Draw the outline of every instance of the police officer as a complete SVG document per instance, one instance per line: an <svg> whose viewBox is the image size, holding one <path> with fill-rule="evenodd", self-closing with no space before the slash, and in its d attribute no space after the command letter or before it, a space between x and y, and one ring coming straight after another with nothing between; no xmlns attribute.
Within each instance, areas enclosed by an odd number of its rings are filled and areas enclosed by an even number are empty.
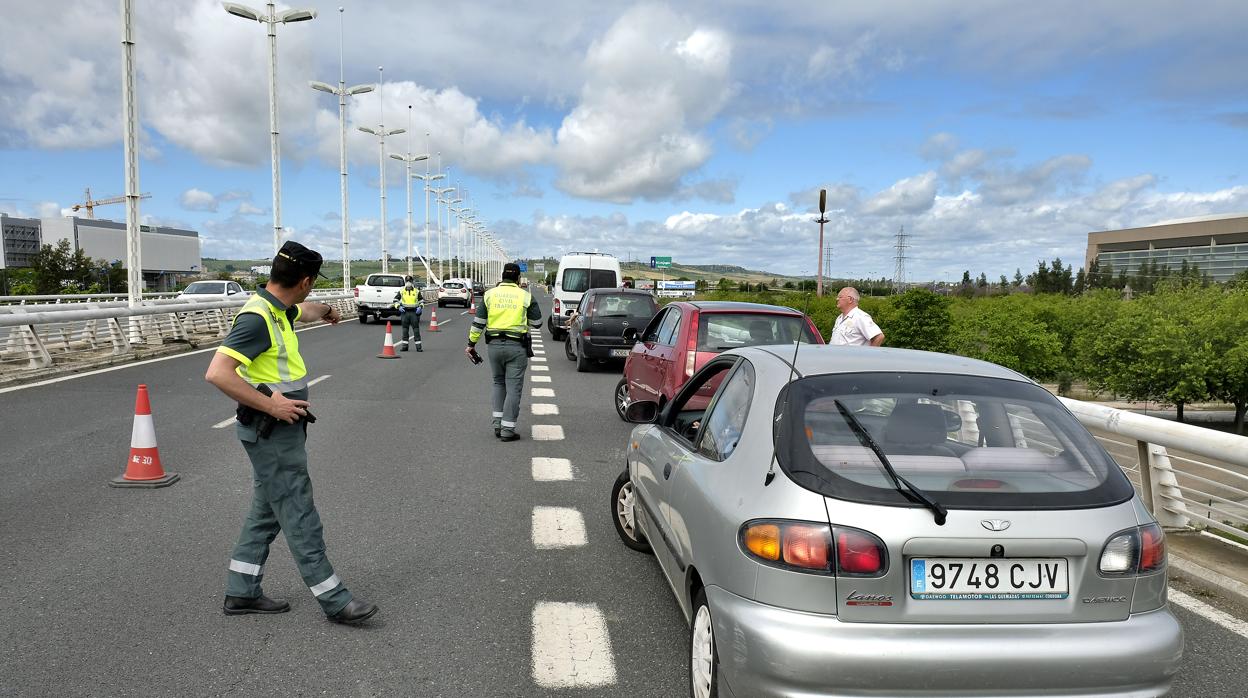
<svg viewBox="0 0 1248 698"><path fill-rule="evenodd" d="M516 430L524 378L531 350L529 329L541 327L541 311L530 292L519 287L520 269L517 264L508 263L503 266L502 279L499 285L486 291L472 324L465 353L479 361L474 347L484 333L489 348L488 353L493 376L492 404L494 434L503 441L514 441L520 438Z"/></svg>
<svg viewBox="0 0 1248 698"><path fill-rule="evenodd" d="M330 620L342 623L360 623L377 612L377 606L351 596L326 557L321 521L314 504L307 465L306 430L309 423L307 373L292 324L297 321L325 320L336 325L341 315L327 304L305 302L322 265L321 255L292 240L285 243L274 259L268 284L251 297L239 312L229 333L211 361L205 379L239 404L237 434L251 462L255 479L251 508L229 562L224 610L227 615L287 612L290 604L265 597L260 586L270 543L282 531L302 577Z"/></svg>
<svg viewBox="0 0 1248 698"><path fill-rule="evenodd" d="M402 330L401 351L409 351L409 345L408 340L410 327L413 342L417 352L423 352L420 330L420 317L422 313L421 296L420 291L415 289L413 277L406 275L404 288L396 295L396 305L400 310Z"/></svg>

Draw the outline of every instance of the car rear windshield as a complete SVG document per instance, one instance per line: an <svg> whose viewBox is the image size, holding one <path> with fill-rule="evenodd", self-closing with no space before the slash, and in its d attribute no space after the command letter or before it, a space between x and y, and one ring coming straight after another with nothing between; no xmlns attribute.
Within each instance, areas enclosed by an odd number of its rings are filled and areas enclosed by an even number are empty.
<svg viewBox="0 0 1248 698"><path fill-rule="evenodd" d="M563 273L562 291L573 293L581 293L592 288L614 288L619 286L615 271L606 269L566 268Z"/></svg>
<svg viewBox="0 0 1248 698"><path fill-rule="evenodd" d="M791 344L798 340L807 343L818 343L806 319L800 316L756 313L718 313L702 312L699 317L697 350L705 352L719 352L741 347L785 343Z"/></svg>
<svg viewBox="0 0 1248 698"><path fill-rule="evenodd" d="M186 287L183 294L221 294L225 292L224 284L220 283L206 282L195 282Z"/></svg>
<svg viewBox="0 0 1248 698"><path fill-rule="evenodd" d="M464 288L464 284L456 282L448 282L443 284L443 289L451 289L458 290Z"/></svg>
<svg viewBox="0 0 1248 698"><path fill-rule="evenodd" d="M657 311L658 307L656 301L648 295L640 294L604 294L594 296L588 311L597 317L620 317L651 318Z"/></svg>
<svg viewBox="0 0 1248 698"><path fill-rule="evenodd" d="M803 377L782 390L777 402L775 429L777 457L783 469L798 484L832 498L899 506L918 506L897 490L873 450L860 438L836 404L847 409L881 449L896 472L942 504L955 508L1006 509L1080 508L1117 504L1130 498L1134 490L1120 468L1092 436L1051 394L1034 384L1010 380L942 374L904 373L860 373Z"/></svg>
<svg viewBox="0 0 1248 698"><path fill-rule="evenodd" d="M371 286L388 287L400 287L404 286L404 282L401 277L393 276L373 276L368 279L367 285Z"/></svg>

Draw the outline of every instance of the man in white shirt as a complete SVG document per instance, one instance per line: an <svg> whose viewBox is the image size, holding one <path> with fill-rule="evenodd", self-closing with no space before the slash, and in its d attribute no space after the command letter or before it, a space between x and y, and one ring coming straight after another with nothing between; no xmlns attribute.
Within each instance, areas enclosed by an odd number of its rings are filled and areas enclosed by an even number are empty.
<svg viewBox="0 0 1248 698"><path fill-rule="evenodd" d="M842 288L837 297L837 306L840 313L835 322L830 341L831 345L860 345L881 346L885 338L882 331L869 314L862 310L858 306L860 296L857 290L851 287Z"/></svg>

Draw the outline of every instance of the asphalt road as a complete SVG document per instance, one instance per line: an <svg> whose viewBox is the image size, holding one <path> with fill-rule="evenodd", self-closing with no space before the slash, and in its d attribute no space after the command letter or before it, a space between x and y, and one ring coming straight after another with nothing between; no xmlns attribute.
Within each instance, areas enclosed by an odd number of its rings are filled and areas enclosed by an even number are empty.
<svg viewBox="0 0 1248 698"><path fill-rule="evenodd" d="M291 694L459 696L684 696L687 627L654 560L619 545L609 518L609 488L622 468L628 426L617 419L610 400L618 369L579 374L544 330L546 367L550 382L526 382L519 443L498 443L490 431L487 366L473 367L461 356L469 318L452 307L438 311L444 330L424 335L426 352L379 361L382 327L354 322L303 331L299 339L313 379L311 403L319 421L309 429L310 466L332 563L354 594L380 604L381 613L365 628L328 623L298 576L282 538L275 543L265 570L265 593L292 601L290 614L228 618L220 612L227 560L250 498L250 468L231 427L213 428L232 414L232 404L201 379L211 353L198 353L0 395L1 472L0 509L0 695L150 695ZM1248 683L1244 636L1180 608L1176 610L1188 633L1184 668L1173 696L1242 696ZM118 490L106 485L125 468L135 390L137 383L149 385L162 462L183 480L160 490ZM536 481L532 472L533 458L567 458L572 480ZM547 547L535 548L533 514L536 507L557 509L557 527L540 527ZM560 425L564 440L531 439L533 425ZM533 416L533 403L554 404L559 414ZM554 397L530 397L533 388L549 388ZM576 512L584 519L583 540L576 527Z"/></svg>

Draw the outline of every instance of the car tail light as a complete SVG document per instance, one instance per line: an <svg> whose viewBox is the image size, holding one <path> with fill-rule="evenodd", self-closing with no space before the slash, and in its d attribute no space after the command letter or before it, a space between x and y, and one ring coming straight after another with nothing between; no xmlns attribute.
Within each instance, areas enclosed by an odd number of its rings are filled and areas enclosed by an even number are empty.
<svg viewBox="0 0 1248 698"><path fill-rule="evenodd" d="M755 520L742 525L739 535L740 544L749 557L768 565L794 571L815 572L831 575L859 577L881 576L888 568L887 551L879 538L865 531L811 522L771 520Z"/></svg>
<svg viewBox="0 0 1248 698"><path fill-rule="evenodd" d="M554 314L557 315L561 314L561 306L560 299L556 298L553 303L554 310Z"/></svg>
<svg viewBox="0 0 1248 698"><path fill-rule="evenodd" d="M686 349L685 375L687 379L693 375L696 365L696 361L698 334L698 316L696 313L691 315L691 319L688 331L689 332Z"/></svg>
<svg viewBox="0 0 1248 698"><path fill-rule="evenodd" d="M1103 548L1098 569L1102 575L1117 576L1152 573L1164 569L1166 562L1164 533L1158 524L1152 523L1133 529L1114 534Z"/></svg>
<svg viewBox="0 0 1248 698"><path fill-rule="evenodd" d="M582 336L587 338L591 336L591 331L589 330L583 330L582 332Z"/></svg>
<svg viewBox="0 0 1248 698"><path fill-rule="evenodd" d="M356 287L353 289L354 293L354 297L358 298L359 296L359 289L360 288Z"/></svg>

